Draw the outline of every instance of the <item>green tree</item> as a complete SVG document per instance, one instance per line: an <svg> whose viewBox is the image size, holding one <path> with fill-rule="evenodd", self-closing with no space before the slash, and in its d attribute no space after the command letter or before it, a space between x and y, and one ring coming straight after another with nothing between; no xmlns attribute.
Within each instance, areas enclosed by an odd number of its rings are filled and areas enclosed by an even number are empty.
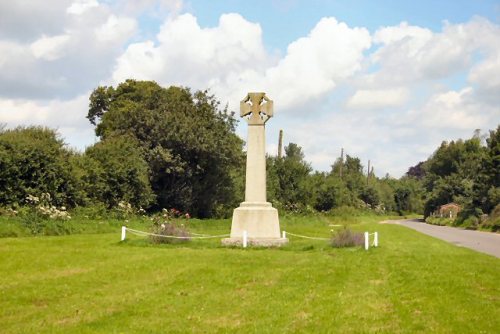
<svg viewBox="0 0 500 334"><path fill-rule="evenodd" d="M103 140L114 136L127 135L134 137L143 149L144 160L148 163L152 188L157 198L156 207L174 207L181 210L188 211L196 216L205 217L213 215L222 206L233 206L236 198L234 176L241 165L243 160L241 139L234 133L236 121L226 108L221 108L218 100L206 91L190 92L188 88L175 87L163 88L154 82L129 80L115 87L99 87L91 94L88 118L96 127L96 134Z"/></svg>
<svg viewBox="0 0 500 334"><path fill-rule="evenodd" d="M323 211L328 211L334 208L345 205L352 205L352 197L348 189L343 181L335 175L329 174L330 175L321 174L321 179L313 183L312 183L317 191L313 205L316 210Z"/></svg>
<svg viewBox="0 0 500 334"><path fill-rule="evenodd" d="M273 162L270 170L271 178L277 183L272 188L277 201L289 208L298 208L307 206L310 196L307 185L309 175L312 170L311 166L304 159L304 155L300 146L294 143L291 143L285 147L285 156L282 158L272 158Z"/></svg>
<svg viewBox="0 0 500 334"><path fill-rule="evenodd" d="M449 143L443 142L433 155L424 163L425 175L423 180L427 193L424 213L426 217L441 205L454 201L462 205L464 209L464 215L468 212L477 215L481 213L483 209L490 210L495 206L488 202L488 191L494 183L492 177L495 173L490 166L493 166L489 147L483 145L478 131L471 139L453 141Z"/></svg>
<svg viewBox="0 0 500 334"><path fill-rule="evenodd" d="M149 180L149 173L148 166L143 157L142 151L135 139L127 136L117 136L108 138L88 148L76 163L74 161L74 167L79 177L81 186L85 189L88 199L92 202L100 202L106 204L109 208L114 207L121 201L129 202L136 207L148 207L153 202L154 197Z"/></svg>

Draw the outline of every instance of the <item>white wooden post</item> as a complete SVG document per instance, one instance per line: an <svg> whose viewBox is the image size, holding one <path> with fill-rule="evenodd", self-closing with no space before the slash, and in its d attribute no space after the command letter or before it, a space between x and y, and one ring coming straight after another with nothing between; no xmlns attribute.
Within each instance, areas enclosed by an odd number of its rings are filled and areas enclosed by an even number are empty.
<svg viewBox="0 0 500 334"><path fill-rule="evenodd" d="M243 248L246 248L247 247L248 237L247 232L245 229L243 232Z"/></svg>
<svg viewBox="0 0 500 334"><path fill-rule="evenodd" d="M369 248L369 233L367 232L364 233L365 241L364 239L365 243L365 250L368 250Z"/></svg>
<svg viewBox="0 0 500 334"><path fill-rule="evenodd" d="M282 231L282 238L285 239L286 239L286 231Z"/></svg>
<svg viewBox="0 0 500 334"><path fill-rule="evenodd" d="M126 237L126 227L124 226L122 226L121 235L121 241L124 241Z"/></svg>
<svg viewBox="0 0 500 334"><path fill-rule="evenodd" d="M374 235L374 246L377 247L378 247L378 232L375 232Z"/></svg>

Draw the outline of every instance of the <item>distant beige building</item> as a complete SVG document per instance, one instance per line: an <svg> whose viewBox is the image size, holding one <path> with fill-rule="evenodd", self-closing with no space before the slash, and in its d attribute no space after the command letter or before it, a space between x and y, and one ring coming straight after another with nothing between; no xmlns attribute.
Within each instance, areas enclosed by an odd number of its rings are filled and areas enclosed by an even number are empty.
<svg viewBox="0 0 500 334"><path fill-rule="evenodd" d="M436 213L436 216L443 217L452 218L456 218L458 213L461 211L461 206L453 202L440 206Z"/></svg>

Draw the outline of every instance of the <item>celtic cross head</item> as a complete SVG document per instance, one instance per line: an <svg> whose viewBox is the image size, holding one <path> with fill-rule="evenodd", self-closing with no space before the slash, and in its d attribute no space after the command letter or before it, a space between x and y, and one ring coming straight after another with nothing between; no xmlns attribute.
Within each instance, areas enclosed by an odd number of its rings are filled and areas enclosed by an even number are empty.
<svg viewBox="0 0 500 334"><path fill-rule="evenodd" d="M240 116L246 118L249 125L262 125L266 123L273 115L273 101L266 96L264 92L250 92L240 103Z"/></svg>

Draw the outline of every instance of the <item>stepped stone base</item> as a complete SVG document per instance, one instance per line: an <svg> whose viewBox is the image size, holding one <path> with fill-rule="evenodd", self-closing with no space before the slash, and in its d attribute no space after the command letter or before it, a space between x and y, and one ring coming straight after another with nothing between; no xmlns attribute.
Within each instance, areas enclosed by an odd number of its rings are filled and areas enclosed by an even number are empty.
<svg viewBox="0 0 500 334"><path fill-rule="evenodd" d="M288 239L281 238L280 232L278 212L269 202L243 202L240 206L234 210L230 237L222 240L222 245L241 245L243 238L243 231L247 231L248 245L267 247L278 247L287 243Z"/></svg>

